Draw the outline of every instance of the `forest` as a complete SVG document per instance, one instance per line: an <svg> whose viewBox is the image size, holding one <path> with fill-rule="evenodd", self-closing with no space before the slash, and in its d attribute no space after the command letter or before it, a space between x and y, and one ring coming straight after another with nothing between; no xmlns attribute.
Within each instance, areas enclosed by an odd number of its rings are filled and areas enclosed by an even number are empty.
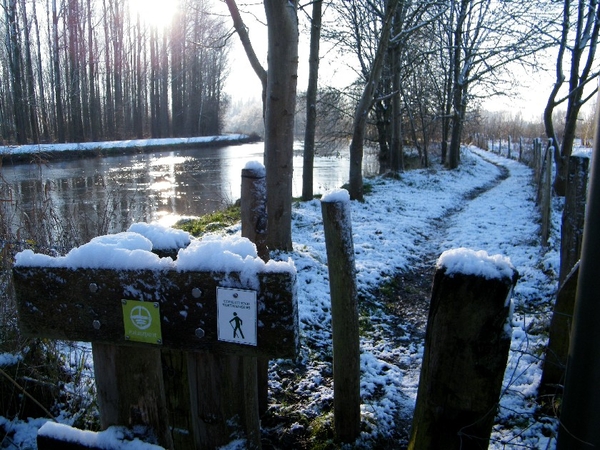
<svg viewBox="0 0 600 450"><path fill-rule="evenodd" d="M173 137L217 135L221 132L225 99L222 92L227 66L226 28L222 19L210 14L204 1L183 0L170 28L161 28L148 23L124 0L7 0L2 2L2 16L0 20L4 43L0 48L0 125L2 140L9 144L92 141L149 137Z"/></svg>

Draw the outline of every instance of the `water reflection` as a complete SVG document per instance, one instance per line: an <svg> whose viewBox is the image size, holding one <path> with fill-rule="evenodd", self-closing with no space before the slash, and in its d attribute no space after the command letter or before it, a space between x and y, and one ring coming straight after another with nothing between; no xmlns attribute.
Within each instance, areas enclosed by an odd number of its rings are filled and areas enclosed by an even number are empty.
<svg viewBox="0 0 600 450"><path fill-rule="evenodd" d="M26 215L35 214L35 210L45 203L52 205L58 216L57 220L78 222L73 226L85 229L86 239L102 233L122 231L135 221L172 223L183 216L198 216L218 209L240 198L241 170L249 160L263 161L263 143L227 147L165 151L155 153L70 160L41 165L4 166L1 174L12 191L11 198ZM348 179L349 159L346 153L339 157L317 157L315 161L314 180L315 193L320 193L342 186ZM293 196L300 196L302 189L302 153L299 149L294 155ZM376 173L374 155L365 155L365 165L367 173Z"/></svg>

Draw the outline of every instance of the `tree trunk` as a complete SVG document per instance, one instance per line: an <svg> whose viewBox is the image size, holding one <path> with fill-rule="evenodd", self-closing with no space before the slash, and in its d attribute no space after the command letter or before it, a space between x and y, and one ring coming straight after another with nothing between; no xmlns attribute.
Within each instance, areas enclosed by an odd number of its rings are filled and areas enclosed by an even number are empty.
<svg viewBox="0 0 600 450"><path fill-rule="evenodd" d="M23 89L22 80L22 71L21 50L18 37L17 10L16 0L9 0L5 7L7 26L9 50L9 66L11 78L13 113L15 128L16 139L19 144L27 144L27 132L26 105Z"/></svg>
<svg viewBox="0 0 600 450"><path fill-rule="evenodd" d="M265 148L264 157L266 170L268 226L268 245L271 250L292 250L291 223L294 126L298 60L298 26L296 2L284 2L280 0L265 0L264 3L268 26L268 49L269 59L267 81L265 116Z"/></svg>
<svg viewBox="0 0 600 450"><path fill-rule="evenodd" d="M307 201L313 199L313 173L315 149L315 135L317 112L318 70L319 70L319 51L321 27L322 5L322 0L317 0L313 2L311 29L311 34L309 64L309 79L307 92L306 107L307 113L304 144L303 167L303 177L302 200Z"/></svg>
<svg viewBox="0 0 600 450"><path fill-rule="evenodd" d="M389 42L394 15L398 0L390 0L387 5L386 16L375 58L367 83L364 89L355 111L352 129L353 129L353 134L350 146L349 192L352 199L362 201L364 200L362 171L362 166L365 130L369 111L372 105L375 93L380 79Z"/></svg>

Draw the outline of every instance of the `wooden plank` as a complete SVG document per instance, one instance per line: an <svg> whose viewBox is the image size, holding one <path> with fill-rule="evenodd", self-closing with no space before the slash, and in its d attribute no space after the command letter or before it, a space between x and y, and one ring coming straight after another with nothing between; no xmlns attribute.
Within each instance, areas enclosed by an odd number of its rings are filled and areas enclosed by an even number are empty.
<svg viewBox="0 0 600 450"><path fill-rule="evenodd" d="M245 345L218 341L216 295L217 287L252 289L251 282L244 279L237 273L178 272L174 271L86 269L49 268L16 266L13 271L21 331L26 335L55 339L107 343L119 345L154 346L125 340L122 306L123 299L157 303L160 308L162 341L159 345L163 348L182 350L210 350L214 352L236 354L245 356L294 357L297 351L298 333L297 301L295 286L295 275L289 272L268 272L258 274L257 299L257 346Z"/></svg>

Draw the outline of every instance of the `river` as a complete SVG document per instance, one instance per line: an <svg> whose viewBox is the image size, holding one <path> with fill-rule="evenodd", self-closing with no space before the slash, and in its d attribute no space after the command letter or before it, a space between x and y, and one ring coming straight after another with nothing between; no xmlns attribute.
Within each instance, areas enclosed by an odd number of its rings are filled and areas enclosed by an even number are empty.
<svg viewBox="0 0 600 450"><path fill-rule="evenodd" d="M55 221L74 221L98 229L98 233L124 231L133 222L159 222L169 225L184 217L204 215L232 203L240 197L241 171L249 160L263 161L263 142L218 148L186 149L120 156L83 158L39 164L24 164L2 167L0 172L5 186L10 186L10 200L16 203L18 211L25 211L29 220L35 211L34 204L39 209L51 204ZM331 189L340 187L348 181L349 159L346 151L339 156L315 158L314 181L315 193L323 193ZM302 150L295 150L294 162L293 195L299 198L302 188ZM365 154L365 174L377 173L376 155ZM94 229L85 234L95 235Z"/></svg>

